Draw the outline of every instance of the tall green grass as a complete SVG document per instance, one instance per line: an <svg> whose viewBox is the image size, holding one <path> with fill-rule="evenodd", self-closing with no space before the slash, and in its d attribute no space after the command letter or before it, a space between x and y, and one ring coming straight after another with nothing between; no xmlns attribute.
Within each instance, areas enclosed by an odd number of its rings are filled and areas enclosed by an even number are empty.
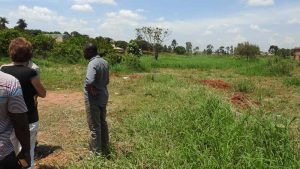
<svg viewBox="0 0 300 169"><path fill-rule="evenodd" d="M244 58L228 56L209 56L205 55L197 56L189 56L167 55L161 55L157 61L152 58L154 57L148 56L142 57L142 62L147 65L153 68L168 68L189 69L193 69L195 68L203 70L216 69L233 69L237 73L244 75L251 76L281 76L290 75L293 69L294 65L291 60L276 58L257 58L248 60Z"/></svg>
<svg viewBox="0 0 300 169"><path fill-rule="evenodd" d="M233 111L231 107L220 98L213 95L205 91L201 86L180 80L171 75L165 75L151 76L149 75L139 80L136 85L144 87L136 89L137 98L129 111L129 115L123 117L120 123L112 124L114 126L111 131L112 145L122 145L120 146L113 146L113 159L109 161L93 155L78 163L74 163L70 168L299 168L299 154L295 148L294 138L289 134L289 124L286 119L274 120L259 113L256 115L244 112L238 115Z"/></svg>

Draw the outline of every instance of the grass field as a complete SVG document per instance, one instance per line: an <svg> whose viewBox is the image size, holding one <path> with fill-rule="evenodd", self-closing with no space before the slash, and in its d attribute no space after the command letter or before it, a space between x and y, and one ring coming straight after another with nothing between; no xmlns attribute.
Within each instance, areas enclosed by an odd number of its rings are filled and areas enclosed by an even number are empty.
<svg viewBox="0 0 300 169"><path fill-rule="evenodd" d="M141 64L147 68L145 72L135 72L129 71L124 67L112 68L111 81L109 86L110 96L108 108L108 120L109 124L112 154L112 160L107 160L89 153L87 149L88 132L86 123L83 99L81 92L85 71L85 64L70 65L56 64L43 60L36 61L42 68L42 79L49 91L48 99L40 100L40 126L39 141L40 147L52 152L37 161L39 168L296 168L300 168L300 145L299 140L300 122L299 118L300 96L299 80L300 74L300 65L288 60L280 61L276 59L269 60L265 58L248 61L244 59L233 57L190 56L161 56L157 62L151 57L146 56L141 58ZM215 86L209 83L202 83L208 80L223 83L227 86ZM9 61L1 59L1 63Z"/></svg>

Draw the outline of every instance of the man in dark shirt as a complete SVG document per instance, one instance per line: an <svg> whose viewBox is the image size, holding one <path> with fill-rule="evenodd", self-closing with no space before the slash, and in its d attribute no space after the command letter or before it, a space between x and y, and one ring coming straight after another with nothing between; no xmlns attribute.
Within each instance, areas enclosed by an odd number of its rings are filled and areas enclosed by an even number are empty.
<svg viewBox="0 0 300 169"><path fill-rule="evenodd" d="M89 60L84 87L84 92L86 108L88 124L91 132L90 147L91 150L98 153L101 153L106 156L109 154L109 145L108 147L109 139L108 128L106 120L106 107L108 100L109 95L108 94L107 86L109 82L109 67L107 62L103 58L98 55L97 48L94 44L88 44L85 48L84 53L85 59Z"/></svg>

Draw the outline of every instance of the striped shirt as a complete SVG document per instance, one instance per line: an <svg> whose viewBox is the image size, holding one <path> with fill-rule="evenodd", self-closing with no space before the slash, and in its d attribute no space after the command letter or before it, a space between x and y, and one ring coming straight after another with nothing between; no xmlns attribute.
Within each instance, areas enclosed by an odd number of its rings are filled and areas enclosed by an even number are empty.
<svg viewBox="0 0 300 169"><path fill-rule="evenodd" d="M8 112L13 113L22 113L27 112L27 108L24 101L21 87L17 79L12 76L7 74L0 71L0 160L2 160L3 159L13 151L13 146L10 140L10 137L12 132L13 126L11 121L8 115Z"/></svg>

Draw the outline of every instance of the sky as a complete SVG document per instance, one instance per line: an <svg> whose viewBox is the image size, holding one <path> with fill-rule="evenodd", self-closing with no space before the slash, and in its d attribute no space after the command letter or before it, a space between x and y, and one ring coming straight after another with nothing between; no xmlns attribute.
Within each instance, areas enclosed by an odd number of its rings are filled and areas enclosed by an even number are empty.
<svg viewBox="0 0 300 169"><path fill-rule="evenodd" d="M124 40L128 41L135 38L136 34L135 29L141 27L146 26L159 27L168 29L170 33L164 44L169 45L174 38L180 45L185 46L185 42L192 42L193 47L199 46L203 50L208 44L212 44L216 48L223 46L234 46L238 43L248 41L254 44L259 45L262 50L267 51L270 45L276 45L282 48L293 48L300 45L300 0L0 0L0 16L8 19L9 23L8 27L14 27L18 19L23 18L28 25L28 29L40 29L46 31L52 31L69 32L76 31L94 37L100 36L113 38L115 40Z"/></svg>

